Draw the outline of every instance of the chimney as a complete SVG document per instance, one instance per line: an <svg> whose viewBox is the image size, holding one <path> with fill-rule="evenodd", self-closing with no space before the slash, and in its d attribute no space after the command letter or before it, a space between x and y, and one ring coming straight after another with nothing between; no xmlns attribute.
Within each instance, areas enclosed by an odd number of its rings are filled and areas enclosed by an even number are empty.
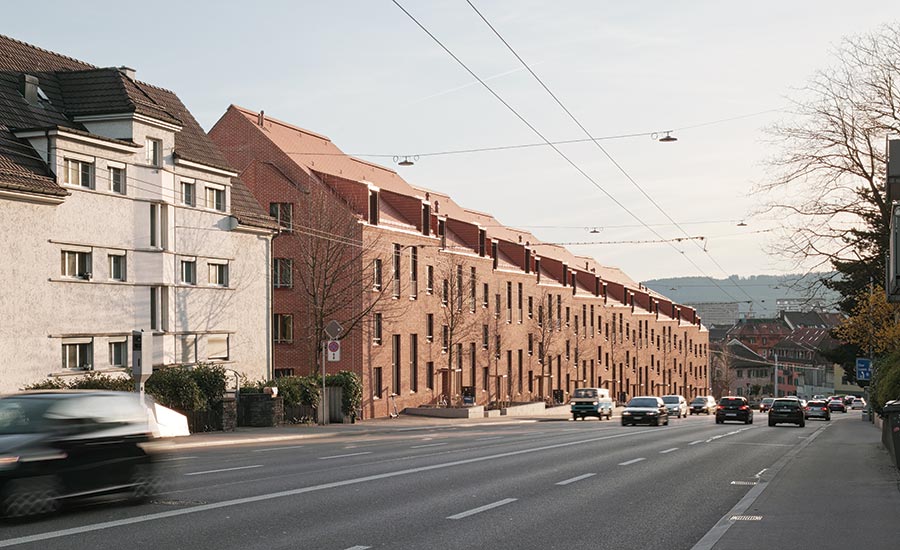
<svg viewBox="0 0 900 550"><path fill-rule="evenodd" d="M22 83L21 92L28 103L33 105L38 103L39 101L38 91L39 81L37 77L31 75L23 74L22 77Z"/></svg>
<svg viewBox="0 0 900 550"><path fill-rule="evenodd" d="M131 80L135 80L136 76L136 70L133 68L125 66L120 66L122 67L118 67L119 72Z"/></svg>
<svg viewBox="0 0 900 550"><path fill-rule="evenodd" d="M260 127L264 127L265 119L264 111L262 110L261 110L258 115L258 124Z"/></svg>

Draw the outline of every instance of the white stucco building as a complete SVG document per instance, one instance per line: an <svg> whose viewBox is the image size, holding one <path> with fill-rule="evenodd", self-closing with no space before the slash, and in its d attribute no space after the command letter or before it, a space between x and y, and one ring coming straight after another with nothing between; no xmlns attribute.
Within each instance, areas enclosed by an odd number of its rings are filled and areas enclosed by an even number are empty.
<svg viewBox="0 0 900 550"><path fill-rule="evenodd" d="M87 370L117 372L131 366L132 330L153 331L153 367L184 363L219 362L251 378L271 378L270 294L271 238L276 227L174 93L137 81L131 69L100 68L0 36L0 257L0 275L5 283L0 299L0 392L12 391L45 378L83 374Z"/></svg>

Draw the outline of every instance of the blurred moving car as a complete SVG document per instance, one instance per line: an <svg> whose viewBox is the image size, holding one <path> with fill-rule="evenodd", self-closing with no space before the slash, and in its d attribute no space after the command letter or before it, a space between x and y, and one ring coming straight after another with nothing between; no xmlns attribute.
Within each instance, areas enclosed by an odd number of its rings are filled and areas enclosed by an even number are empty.
<svg viewBox="0 0 900 550"><path fill-rule="evenodd" d="M759 411L764 413L768 411L771 407L771 406L775 399L776 398L769 397L763 398L759 405Z"/></svg>
<svg viewBox="0 0 900 550"><path fill-rule="evenodd" d="M693 399L690 405L690 415L704 413L708 415L714 413L716 409L716 400L711 396L698 396Z"/></svg>
<svg viewBox="0 0 900 550"><path fill-rule="evenodd" d="M768 416L768 426L775 426L779 423L791 423L798 424L800 428L805 426L805 415L804 410L800 403L799 399L785 398L779 398L774 401Z"/></svg>
<svg viewBox="0 0 900 550"><path fill-rule="evenodd" d="M662 423L664 425L668 425L668 414L666 405L661 398L653 396L638 396L632 398L627 404L625 409L623 410L621 420L622 426L644 423L651 425L658 426Z"/></svg>
<svg viewBox="0 0 900 550"><path fill-rule="evenodd" d="M865 409L866 405L865 399L861 397L855 397L851 404L851 410L860 410Z"/></svg>
<svg viewBox="0 0 900 550"><path fill-rule="evenodd" d="M586 416L596 416L601 421L605 415L606 419L611 419L613 411L613 404L609 394L609 390L604 388L575 388L570 404L574 421L580 417L583 421Z"/></svg>
<svg viewBox="0 0 900 550"><path fill-rule="evenodd" d="M160 484L156 471L154 456L141 446L153 438L148 410L135 393L100 391L47 391L16 394L0 398L0 516L21 517L54 512L66 499L112 493L125 493L133 500L145 500L159 490Z"/></svg>
<svg viewBox="0 0 900 550"><path fill-rule="evenodd" d="M833 412L838 411L845 413L847 412L847 407L843 398L839 396L835 396L828 402L828 406L829 410Z"/></svg>
<svg viewBox="0 0 900 550"><path fill-rule="evenodd" d="M716 413L716 423L719 424L728 421L741 421L748 425L753 422L753 412L746 398L739 396L723 396L718 403Z"/></svg>
<svg viewBox="0 0 900 550"><path fill-rule="evenodd" d="M831 420L831 414L828 406L828 402L824 400L810 400L804 408L804 414L806 419L819 418L829 421Z"/></svg>
<svg viewBox="0 0 900 550"><path fill-rule="evenodd" d="M684 397L680 395L664 395L662 399L667 408L667 412L669 416L675 416L678 418L686 417L688 414L688 408L687 403Z"/></svg>

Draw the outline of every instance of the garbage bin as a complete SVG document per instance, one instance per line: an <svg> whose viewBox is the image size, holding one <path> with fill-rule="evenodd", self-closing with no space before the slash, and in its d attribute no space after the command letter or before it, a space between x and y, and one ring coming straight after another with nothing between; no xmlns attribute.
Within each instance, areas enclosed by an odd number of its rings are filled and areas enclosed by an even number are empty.
<svg viewBox="0 0 900 550"><path fill-rule="evenodd" d="M900 400L895 400L886 403L883 409L884 417L882 432L882 439L883 443L890 453L893 460L897 468L900 469Z"/></svg>

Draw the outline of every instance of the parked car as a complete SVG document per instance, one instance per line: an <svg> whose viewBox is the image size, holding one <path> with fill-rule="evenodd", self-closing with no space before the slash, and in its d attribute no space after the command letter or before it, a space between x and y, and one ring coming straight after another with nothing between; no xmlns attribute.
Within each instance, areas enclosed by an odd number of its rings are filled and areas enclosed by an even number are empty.
<svg viewBox="0 0 900 550"><path fill-rule="evenodd" d="M675 415L677 419L688 416L688 406L684 397L680 395L665 395L661 398L666 405L669 417Z"/></svg>
<svg viewBox="0 0 900 550"><path fill-rule="evenodd" d="M748 424L753 423L753 412L749 405L748 401L745 397L737 396L723 396L718 403L716 413L716 423L718 424L727 421L741 421Z"/></svg>
<svg viewBox="0 0 900 550"><path fill-rule="evenodd" d="M574 421L580 417L583 421L588 416L596 416L598 420L602 420L604 416L608 419L612 418L613 408L613 403L609 395L609 390L605 388L575 388L570 404Z"/></svg>
<svg viewBox="0 0 900 550"><path fill-rule="evenodd" d="M145 500L159 489L154 457L141 446L153 438L148 410L134 393L99 391L48 391L16 394L0 398L0 516L21 517L54 512L67 499L111 493L126 493L132 500Z"/></svg>
<svg viewBox="0 0 900 550"><path fill-rule="evenodd" d="M632 398L627 404L625 409L623 410L621 420L622 426L644 423L657 426L661 424L668 425L668 414L666 405L661 398L653 396L638 396Z"/></svg>
<svg viewBox="0 0 900 550"><path fill-rule="evenodd" d="M784 398L779 398L774 401L771 409L768 415L768 426L775 426L779 423L792 423L797 424L801 427L805 427L805 415L804 410L798 399Z"/></svg>
<svg viewBox="0 0 900 550"><path fill-rule="evenodd" d="M861 397L855 397L851 404L851 410L858 410L865 409L866 405L865 399Z"/></svg>
<svg viewBox="0 0 900 550"><path fill-rule="evenodd" d="M824 400L810 400L804 408L804 415L806 419L819 418L829 421L831 420L831 413L828 407L828 402Z"/></svg>
<svg viewBox="0 0 900 550"><path fill-rule="evenodd" d="M771 408L771 404L773 403L775 398L767 397L768 398L763 398L759 405L759 411L765 413Z"/></svg>
<svg viewBox="0 0 900 550"><path fill-rule="evenodd" d="M828 402L828 406L829 410L833 412L838 411L845 413L847 412L847 406L843 398L839 396L835 396Z"/></svg>
<svg viewBox="0 0 900 550"><path fill-rule="evenodd" d="M716 409L716 400L711 396L698 396L693 399L690 405L690 413L691 415L703 413L708 415L714 413Z"/></svg>

